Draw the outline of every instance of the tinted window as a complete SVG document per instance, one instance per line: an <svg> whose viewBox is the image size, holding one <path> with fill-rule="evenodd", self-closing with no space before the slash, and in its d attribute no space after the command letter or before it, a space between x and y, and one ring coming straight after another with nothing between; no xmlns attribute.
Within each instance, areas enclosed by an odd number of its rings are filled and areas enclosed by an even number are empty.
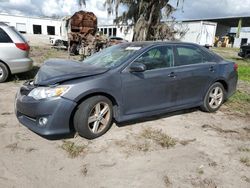
<svg viewBox="0 0 250 188"><path fill-rule="evenodd" d="M202 63L208 60L207 59L205 56L204 57L200 49L192 46L178 46L176 47L177 51L177 60L175 62L175 66L188 65L193 64Z"/></svg>
<svg viewBox="0 0 250 188"><path fill-rule="evenodd" d="M12 40L11 39L5 31L1 28L0 29L0 43L12 43Z"/></svg>
<svg viewBox="0 0 250 188"><path fill-rule="evenodd" d="M159 47L155 47L149 50L136 60L144 64L145 64L147 70L157 69L162 68L170 67L173 66L173 51L172 47L164 46L157 46Z"/></svg>
<svg viewBox="0 0 250 188"><path fill-rule="evenodd" d="M207 61L214 62L218 62L223 60L223 58L217 54L208 49L204 47L201 47L203 50L206 56Z"/></svg>

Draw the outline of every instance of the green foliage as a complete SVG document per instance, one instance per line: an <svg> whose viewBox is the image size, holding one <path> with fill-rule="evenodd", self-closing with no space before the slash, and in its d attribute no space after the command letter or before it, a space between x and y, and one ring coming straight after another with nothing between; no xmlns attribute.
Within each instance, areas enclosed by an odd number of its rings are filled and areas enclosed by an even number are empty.
<svg viewBox="0 0 250 188"><path fill-rule="evenodd" d="M139 1L135 0L106 0L104 5L105 5L109 14L113 14L115 11L116 19L113 21L117 24L123 24L131 26L132 24L134 27L134 33L133 40L138 41L148 40L163 39L173 39L175 32L173 28L169 26L164 23L160 23L163 17L168 17L176 10L173 6L169 4L169 0L157 0L159 1L151 0L143 0ZM127 7L127 11L123 12L119 17L118 11L120 6L123 6ZM181 0L176 0L178 7Z"/></svg>
<svg viewBox="0 0 250 188"><path fill-rule="evenodd" d="M250 94L247 93L239 90L230 98L229 99L226 104L226 106L228 106L230 110L231 110L242 113L245 115L249 115L250 107Z"/></svg>
<svg viewBox="0 0 250 188"><path fill-rule="evenodd" d="M247 64L243 63L239 63L238 73L239 75L239 79L242 80L249 82L250 82L250 62Z"/></svg>
<svg viewBox="0 0 250 188"><path fill-rule="evenodd" d="M248 167L250 167L250 158L248 157L241 157L240 160L240 162L244 164Z"/></svg>
<svg viewBox="0 0 250 188"><path fill-rule="evenodd" d="M68 141L63 141L63 143L61 147L64 150L68 153L69 157L73 158L77 157L84 151L85 147L85 146L76 145L74 142Z"/></svg>
<svg viewBox="0 0 250 188"><path fill-rule="evenodd" d="M153 140L155 142L159 145L163 147L168 147L166 148L172 147L176 145L176 140L162 132L161 130L145 129L144 129L141 135L143 137L147 139Z"/></svg>

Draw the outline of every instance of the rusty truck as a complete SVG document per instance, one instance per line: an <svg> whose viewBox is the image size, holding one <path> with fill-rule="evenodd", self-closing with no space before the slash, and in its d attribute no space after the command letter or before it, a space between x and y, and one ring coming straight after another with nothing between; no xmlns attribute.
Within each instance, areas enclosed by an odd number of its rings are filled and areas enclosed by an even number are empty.
<svg viewBox="0 0 250 188"><path fill-rule="evenodd" d="M61 32L61 36L50 38L51 44L55 46L65 46L67 47L70 54L71 55L77 55L79 54L84 56L88 56L106 47L108 43L108 39L103 35L97 31L97 19L96 15L92 12L82 11L80 11L75 13L70 17L65 17L62 19Z"/></svg>

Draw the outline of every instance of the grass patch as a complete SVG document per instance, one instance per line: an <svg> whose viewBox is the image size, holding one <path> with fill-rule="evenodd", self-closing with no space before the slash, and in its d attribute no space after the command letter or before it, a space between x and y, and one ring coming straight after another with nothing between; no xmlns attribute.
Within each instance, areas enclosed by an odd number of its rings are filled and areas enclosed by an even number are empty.
<svg viewBox="0 0 250 188"><path fill-rule="evenodd" d="M248 157L241 157L240 160L240 162L244 164L249 167L250 167L250 158Z"/></svg>
<svg viewBox="0 0 250 188"><path fill-rule="evenodd" d="M248 65L240 64L239 65L238 71L239 79L242 80L249 82L250 82L250 61Z"/></svg>
<svg viewBox="0 0 250 188"><path fill-rule="evenodd" d="M244 113L242 114L248 115L248 114L250 111L250 94L247 93L239 90L237 90L237 92L230 98L229 99L226 104L226 105L231 108L230 109L231 111L231 109L237 112Z"/></svg>
<svg viewBox="0 0 250 188"><path fill-rule="evenodd" d="M179 143L184 146L188 145L189 143L194 142L197 140L195 139L188 139L186 140L180 140Z"/></svg>
<svg viewBox="0 0 250 188"><path fill-rule="evenodd" d="M170 187L172 184L168 176L166 174L163 178L164 183L166 187Z"/></svg>
<svg viewBox="0 0 250 188"><path fill-rule="evenodd" d="M145 143L140 143L132 145L133 149L134 148L138 151L146 152L150 150L150 144L147 142L143 142Z"/></svg>
<svg viewBox="0 0 250 188"><path fill-rule="evenodd" d="M74 158L78 157L84 150L85 148L85 146L76 145L74 142L70 141L63 141L63 143L61 147L64 150L68 153L69 157Z"/></svg>
<svg viewBox="0 0 250 188"><path fill-rule="evenodd" d="M248 183L250 183L250 178L249 178L246 176L242 176L242 179Z"/></svg>
<svg viewBox="0 0 250 188"><path fill-rule="evenodd" d="M238 151L243 152L250 152L250 148L242 146L238 148Z"/></svg>
<svg viewBox="0 0 250 188"><path fill-rule="evenodd" d="M66 50L55 49L50 47L35 46L31 46L30 57L35 61L37 65L41 65L45 60L52 58L60 58L67 59L69 56L68 51ZM78 55L79 56L71 56L70 59L79 60L82 58Z"/></svg>
<svg viewBox="0 0 250 188"><path fill-rule="evenodd" d="M10 144L5 147L9 149L13 152L17 150L21 148L18 147L18 143L12 143L14 144Z"/></svg>
<svg viewBox="0 0 250 188"><path fill-rule="evenodd" d="M204 166L202 165L198 168L197 169L197 173L201 175L204 174Z"/></svg>
<svg viewBox="0 0 250 188"><path fill-rule="evenodd" d="M197 169L197 173L201 175L204 174L204 170L202 169Z"/></svg>
<svg viewBox="0 0 250 188"><path fill-rule="evenodd" d="M172 147L176 145L176 140L162 132L161 130L146 129L145 128L141 134L141 136L147 139L148 139L152 140L162 147L167 148L168 148Z"/></svg>

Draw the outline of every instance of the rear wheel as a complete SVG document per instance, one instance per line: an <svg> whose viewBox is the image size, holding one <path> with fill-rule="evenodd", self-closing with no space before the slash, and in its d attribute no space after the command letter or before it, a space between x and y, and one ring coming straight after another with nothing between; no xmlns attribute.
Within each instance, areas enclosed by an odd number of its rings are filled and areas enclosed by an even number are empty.
<svg viewBox="0 0 250 188"><path fill-rule="evenodd" d="M74 125L75 129L79 134L80 135L88 139L93 139L98 137L102 135L108 131L112 124L113 113L111 101L107 98L103 96L96 96L89 98L84 101L79 105L77 110L74 116Z"/></svg>
<svg viewBox="0 0 250 188"><path fill-rule="evenodd" d="M205 97L203 101L203 105L201 107L202 110L208 112L214 112L218 110L222 104L224 100L225 96L225 90L222 84L218 82L217 82L213 84L212 84L208 90Z"/></svg>
<svg viewBox="0 0 250 188"><path fill-rule="evenodd" d="M9 75L9 73L8 69L5 64L4 64L0 62L0 83L5 82L7 79Z"/></svg>

